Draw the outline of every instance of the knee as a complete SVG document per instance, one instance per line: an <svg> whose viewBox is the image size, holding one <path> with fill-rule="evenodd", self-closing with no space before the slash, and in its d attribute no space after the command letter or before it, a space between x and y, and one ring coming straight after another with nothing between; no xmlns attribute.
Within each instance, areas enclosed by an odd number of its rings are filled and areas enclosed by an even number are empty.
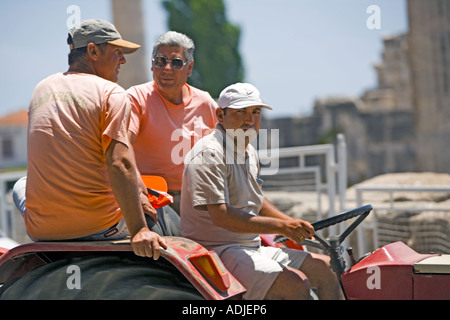
<svg viewBox="0 0 450 320"><path fill-rule="evenodd" d="M311 286L317 288L318 290L319 299L332 299L334 300L343 298L342 292L340 288L338 278L331 268L330 264L330 260L328 256L321 255L317 255L315 256L308 260L310 262L302 269L307 275L311 282Z"/></svg>
<svg viewBox="0 0 450 320"><path fill-rule="evenodd" d="M316 259L317 267L321 269L323 273L332 277L333 279L335 276L335 274L331 267L330 260L329 256L324 255L320 255L320 258Z"/></svg>
<svg viewBox="0 0 450 320"><path fill-rule="evenodd" d="M27 178L26 176L21 178L15 183L13 187L12 194L13 201L15 205L22 215L23 216L25 212L26 192L26 186Z"/></svg>
<svg viewBox="0 0 450 320"><path fill-rule="evenodd" d="M318 282L327 283L334 282L338 281L336 275L332 269L330 263L330 258L325 255L316 254L311 256L312 263L310 269L307 273L309 275L313 269L314 276L310 275L315 278Z"/></svg>
<svg viewBox="0 0 450 320"><path fill-rule="evenodd" d="M315 254L317 255L312 255L312 256L314 260L315 268L319 269L319 270L324 272L331 271L330 259L328 256L319 254Z"/></svg>
<svg viewBox="0 0 450 320"><path fill-rule="evenodd" d="M13 195L17 195L24 196L25 194L27 178L26 176L17 180L14 185L12 191L13 191Z"/></svg>
<svg viewBox="0 0 450 320"><path fill-rule="evenodd" d="M311 288L310 283L307 277L303 275L303 276L297 278L297 281L296 281L292 283L287 283L287 286L293 286L293 290L283 299L290 300L309 300L310 298L310 292Z"/></svg>
<svg viewBox="0 0 450 320"><path fill-rule="evenodd" d="M308 279L304 273L298 270L292 269L288 267L281 272L270 289L266 295L265 299L286 300L308 300L310 297L310 284Z"/></svg>

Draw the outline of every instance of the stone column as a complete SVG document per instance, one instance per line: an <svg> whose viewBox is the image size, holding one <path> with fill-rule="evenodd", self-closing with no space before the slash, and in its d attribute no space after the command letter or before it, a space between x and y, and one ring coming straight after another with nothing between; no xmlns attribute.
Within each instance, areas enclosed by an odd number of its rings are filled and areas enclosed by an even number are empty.
<svg viewBox="0 0 450 320"><path fill-rule="evenodd" d="M411 68L413 79L413 103L416 120L417 149L418 171L424 171L441 172L450 173L450 121L450 2L441 0L408 0L409 32L409 44Z"/></svg>
<svg viewBox="0 0 450 320"><path fill-rule="evenodd" d="M146 53L145 40L145 29L143 21L144 12L143 11L142 0L111 0L113 13L113 18L114 24L124 39L140 44L141 48L136 52L125 56L127 61L127 63L121 67L118 83L126 89L134 85L140 84L149 81L149 63L150 55Z"/></svg>

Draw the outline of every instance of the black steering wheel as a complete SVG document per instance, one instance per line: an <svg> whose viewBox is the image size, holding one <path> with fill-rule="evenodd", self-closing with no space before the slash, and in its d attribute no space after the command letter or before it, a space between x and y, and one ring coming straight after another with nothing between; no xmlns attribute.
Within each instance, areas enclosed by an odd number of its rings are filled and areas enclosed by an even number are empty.
<svg viewBox="0 0 450 320"><path fill-rule="evenodd" d="M353 218L358 217L342 234L331 236L326 239L323 239L315 233L314 235L315 240L305 239L301 244L310 245L325 251L331 257L331 266L333 270L340 277L345 270L345 263L341 251L341 244L346 238L369 214L373 209L371 205L367 205L348 211L344 212L328 218L312 223L312 225L316 231L326 228L330 226ZM274 240L275 243L279 243L290 239L283 236L276 236Z"/></svg>

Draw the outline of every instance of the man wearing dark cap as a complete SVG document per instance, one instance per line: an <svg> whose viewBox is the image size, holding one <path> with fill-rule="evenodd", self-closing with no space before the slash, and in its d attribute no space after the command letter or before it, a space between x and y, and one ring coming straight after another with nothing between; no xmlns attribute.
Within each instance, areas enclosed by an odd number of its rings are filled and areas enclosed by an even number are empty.
<svg viewBox="0 0 450 320"><path fill-rule="evenodd" d="M28 150L28 165L27 178L20 179L14 189L15 202L23 214L28 234L35 240L113 240L131 236L131 244L136 255L159 258L161 247L167 248L165 240L149 229L147 220L142 207L136 167L127 137L130 112L130 106L126 91L116 84L121 65L126 63L124 55L135 51L141 46L123 39L111 23L101 20L86 20L70 29L67 41L70 47L68 72L54 74L41 81L34 90L29 107ZM156 222L156 210L152 208L152 217Z"/></svg>
<svg viewBox="0 0 450 320"><path fill-rule="evenodd" d="M246 83L236 83L225 88L219 96L217 113L218 123L214 132L198 141L186 157L181 196L181 234L198 242L210 250L216 251L226 267L247 289L243 299L308 299L310 295L310 286L318 288L319 299L338 299L342 297L337 278L330 268L329 257L298 250L261 246L260 234L282 234L298 243L313 236L315 230L309 222L299 219L294 219L283 213L270 203L262 194L258 156L255 149L250 143L257 136L261 123L262 109L273 109L262 101L259 91L253 85Z"/></svg>

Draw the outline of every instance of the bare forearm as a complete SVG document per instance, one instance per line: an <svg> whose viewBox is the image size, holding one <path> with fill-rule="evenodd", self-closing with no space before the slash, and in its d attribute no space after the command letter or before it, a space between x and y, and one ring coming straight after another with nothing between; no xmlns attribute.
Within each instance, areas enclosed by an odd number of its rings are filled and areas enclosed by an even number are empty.
<svg viewBox="0 0 450 320"><path fill-rule="evenodd" d="M281 211L276 207L268 200L264 197L263 204L263 205L259 213L260 217L261 216L276 218L284 220L292 220L292 218Z"/></svg>
<svg viewBox="0 0 450 320"><path fill-rule="evenodd" d="M128 139L130 143L130 152L133 159L136 159L134 151L134 149L132 146L136 138L135 134L130 131L128 133ZM138 186L142 193L147 194L147 189L145 185L142 180L142 179L139 178L141 174L140 173L138 168L136 164L136 172L138 179Z"/></svg>
<svg viewBox="0 0 450 320"><path fill-rule="evenodd" d="M283 221L272 217L257 216L250 214L226 204L219 205L208 205L208 209L214 224L220 227L234 232L263 234L278 233L283 227Z"/></svg>
<svg viewBox="0 0 450 320"><path fill-rule="evenodd" d="M121 209L131 236L133 236L141 229L146 226L146 224L142 208L140 202L138 184L137 180L136 169L129 150L124 146L119 144L113 147L120 150L120 151L110 155L107 159L108 172L111 186L117 201Z"/></svg>
<svg viewBox="0 0 450 320"><path fill-rule="evenodd" d="M146 214L152 217L152 218L156 223L157 219L157 212L155 208L151 205L148 199L148 194L147 187L143 181L141 175L136 163L135 167L136 169L137 183L138 187L141 193L140 196L140 202L145 214ZM128 139L130 143L129 151L132 158L132 159L136 159L134 151L134 149L132 146L136 138L136 137L130 130L128 134Z"/></svg>
<svg viewBox="0 0 450 320"><path fill-rule="evenodd" d="M154 259L159 259L161 247L167 248L167 244L165 240L157 234L149 230L145 218L139 195L138 180L136 167L133 155L126 145L113 140L108 148L106 152L106 160L111 186L117 201L122 211L131 239L131 245L135 254L139 256L150 257Z"/></svg>
<svg viewBox="0 0 450 320"><path fill-rule="evenodd" d="M311 237L314 233L314 229L309 222L298 219L293 219L286 215L281 215L281 219L276 213L271 216L259 216L251 215L243 211L226 204L221 204L219 205L208 205L208 211L215 225L228 230L236 232L263 234L281 234L295 241L299 241Z"/></svg>

